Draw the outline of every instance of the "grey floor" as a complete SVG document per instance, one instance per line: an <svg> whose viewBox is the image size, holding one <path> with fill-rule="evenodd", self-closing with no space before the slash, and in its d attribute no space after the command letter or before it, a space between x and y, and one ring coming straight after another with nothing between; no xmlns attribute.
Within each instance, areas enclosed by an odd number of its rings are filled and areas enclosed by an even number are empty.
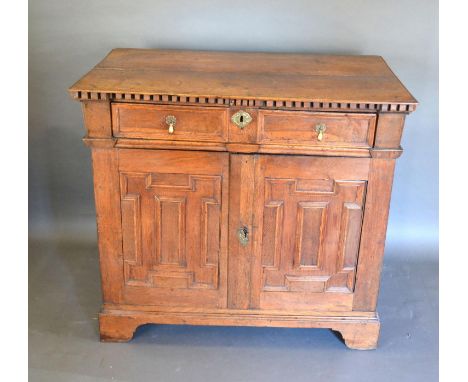
<svg viewBox="0 0 468 382"><path fill-rule="evenodd" d="M29 375L31 381L191 381L325 381L329 382L350 381L393 382L438 381L438 266L433 253L418 253L419 257L409 250L387 250L379 305L382 327L379 348L373 351L355 351L347 349L333 332L326 330L212 327L162 326L149 325L139 328L133 341L123 344L99 343L97 313L100 307L100 286L96 244L92 241L31 240L29 256Z"/></svg>

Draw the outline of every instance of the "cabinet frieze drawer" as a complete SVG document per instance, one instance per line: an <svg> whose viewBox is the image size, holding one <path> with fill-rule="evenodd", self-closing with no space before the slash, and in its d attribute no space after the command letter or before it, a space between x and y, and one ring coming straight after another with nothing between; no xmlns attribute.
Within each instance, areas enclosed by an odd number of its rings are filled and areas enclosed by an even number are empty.
<svg viewBox="0 0 468 382"><path fill-rule="evenodd" d="M266 144L296 144L312 146L339 147L361 147L365 148L372 147L374 138L376 119L375 114L370 114L332 113L318 113L276 110L261 110L258 114L259 132L258 137L259 143Z"/></svg>
<svg viewBox="0 0 468 382"><path fill-rule="evenodd" d="M112 103L112 115L113 135L117 137L166 140L200 141L225 142L227 135L227 130L228 108L210 107L182 106L175 106L140 104Z"/></svg>

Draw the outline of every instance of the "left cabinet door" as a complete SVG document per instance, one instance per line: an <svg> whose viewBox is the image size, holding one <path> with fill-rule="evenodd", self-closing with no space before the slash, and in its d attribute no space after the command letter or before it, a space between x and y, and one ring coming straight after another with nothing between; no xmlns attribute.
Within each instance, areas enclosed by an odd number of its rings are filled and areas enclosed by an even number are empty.
<svg viewBox="0 0 468 382"><path fill-rule="evenodd" d="M119 152L119 169L122 227L123 269L123 298L125 304L148 305L171 307L203 307L226 308L227 252L228 184L229 158L227 153L162 150L121 150Z"/></svg>

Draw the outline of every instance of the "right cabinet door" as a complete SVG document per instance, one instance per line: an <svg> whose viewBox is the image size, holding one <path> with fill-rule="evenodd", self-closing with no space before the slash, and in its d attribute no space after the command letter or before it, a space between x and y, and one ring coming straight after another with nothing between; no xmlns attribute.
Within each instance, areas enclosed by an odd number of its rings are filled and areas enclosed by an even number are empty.
<svg viewBox="0 0 468 382"><path fill-rule="evenodd" d="M369 166L369 158L340 158L272 155L259 155L256 162L253 229L254 235L253 258L251 278L251 308L263 309L308 311L315 310L341 311L352 310L353 295Z"/></svg>

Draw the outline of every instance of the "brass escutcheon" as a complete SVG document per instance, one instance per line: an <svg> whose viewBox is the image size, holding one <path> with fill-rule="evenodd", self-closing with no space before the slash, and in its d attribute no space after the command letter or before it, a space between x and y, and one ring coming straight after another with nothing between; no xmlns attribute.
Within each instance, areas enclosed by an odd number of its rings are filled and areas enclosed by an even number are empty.
<svg viewBox="0 0 468 382"><path fill-rule="evenodd" d="M242 129L249 124L252 120L252 118L250 114L242 110L239 110L239 111L232 115L231 120L237 126Z"/></svg>

